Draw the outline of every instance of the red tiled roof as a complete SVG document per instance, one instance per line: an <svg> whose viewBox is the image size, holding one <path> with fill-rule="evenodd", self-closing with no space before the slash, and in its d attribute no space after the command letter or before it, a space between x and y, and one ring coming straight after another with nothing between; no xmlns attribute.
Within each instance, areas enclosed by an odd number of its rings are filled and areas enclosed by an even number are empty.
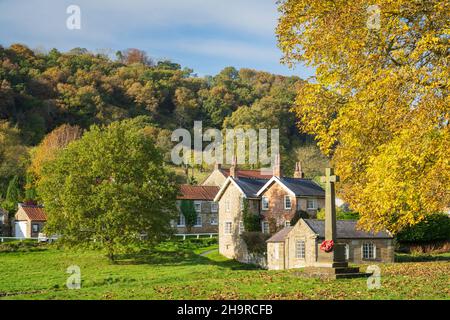
<svg viewBox="0 0 450 320"><path fill-rule="evenodd" d="M218 192L219 191L219 187L215 186L201 186L185 185L181 185L180 187L180 191L181 195L178 196L177 199L192 200L207 200L212 201Z"/></svg>
<svg viewBox="0 0 450 320"><path fill-rule="evenodd" d="M21 206L24 211L30 220L41 221L46 221L47 219L46 213L45 212L42 206L28 205L22 204Z"/></svg>
<svg viewBox="0 0 450 320"><path fill-rule="evenodd" d="M244 178L257 179L268 179L272 178L272 174L267 175L263 174L261 174L261 170L257 169L256 170L252 170L238 169L237 172L238 177ZM227 178L230 174L230 170L228 169L221 169L221 171Z"/></svg>

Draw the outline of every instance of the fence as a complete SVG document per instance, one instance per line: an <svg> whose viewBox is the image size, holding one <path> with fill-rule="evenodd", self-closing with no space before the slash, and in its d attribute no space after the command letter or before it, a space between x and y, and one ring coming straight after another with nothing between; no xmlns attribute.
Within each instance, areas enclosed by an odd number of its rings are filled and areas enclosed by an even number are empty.
<svg viewBox="0 0 450 320"><path fill-rule="evenodd" d="M175 234L175 236L184 238L182 239L185 240L186 240L187 237L194 237L198 239L203 236L210 237L208 238L213 238L214 236L218 236L218 233L199 233L193 234L189 233L191 234Z"/></svg>
<svg viewBox="0 0 450 320"><path fill-rule="evenodd" d="M25 237L6 237L0 236L0 242L2 243L6 241L4 240L8 241L21 240L19 241L30 240L36 240L36 241L40 238L34 237L27 238Z"/></svg>

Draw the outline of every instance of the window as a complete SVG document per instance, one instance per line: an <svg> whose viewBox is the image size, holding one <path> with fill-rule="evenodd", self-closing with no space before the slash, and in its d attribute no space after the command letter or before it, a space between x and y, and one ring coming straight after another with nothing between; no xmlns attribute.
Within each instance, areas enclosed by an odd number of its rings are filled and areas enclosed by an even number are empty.
<svg viewBox="0 0 450 320"><path fill-rule="evenodd" d="M266 234L269 234L270 233L270 229L269 224L267 221L263 221L262 224L262 232Z"/></svg>
<svg viewBox="0 0 450 320"><path fill-rule="evenodd" d="M267 197L263 196L262 199L262 210L268 210L269 208L269 199Z"/></svg>
<svg viewBox="0 0 450 320"><path fill-rule="evenodd" d="M307 209L312 210L318 209L317 208L317 200L315 199L307 199Z"/></svg>
<svg viewBox="0 0 450 320"><path fill-rule="evenodd" d="M224 234L228 235L232 233L232 222L225 222L224 227Z"/></svg>
<svg viewBox="0 0 450 320"><path fill-rule="evenodd" d="M349 254L350 256L349 251L349 244L345 244L345 259L348 260L349 260Z"/></svg>
<svg viewBox="0 0 450 320"><path fill-rule="evenodd" d="M226 212L230 212L230 200L226 199L228 200L225 200L225 206Z"/></svg>
<svg viewBox="0 0 450 320"><path fill-rule="evenodd" d="M285 224L285 228L286 227L291 225L290 221L285 221L284 226Z"/></svg>
<svg viewBox="0 0 450 320"><path fill-rule="evenodd" d="M211 202L211 212L218 212L218 203L216 202Z"/></svg>
<svg viewBox="0 0 450 320"><path fill-rule="evenodd" d="M284 197L284 207L286 210L290 210L292 207L291 199L290 196L286 195Z"/></svg>
<svg viewBox="0 0 450 320"><path fill-rule="evenodd" d="M301 199L299 198L297 198L297 210L301 210Z"/></svg>
<svg viewBox="0 0 450 320"><path fill-rule="evenodd" d="M180 214L178 218L177 226L180 227L184 227L185 225L185 218L183 214Z"/></svg>
<svg viewBox="0 0 450 320"><path fill-rule="evenodd" d="M242 221L240 221L239 224L239 234L242 234L245 230L244 222Z"/></svg>
<svg viewBox="0 0 450 320"><path fill-rule="evenodd" d="M363 255L363 259L368 259L366 260L375 259L376 257L376 249L374 244L372 243L363 243L362 250Z"/></svg>
<svg viewBox="0 0 450 320"><path fill-rule="evenodd" d="M213 225L217 225L218 223L218 218L217 214L212 214L210 218L210 224Z"/></svg>
<svg viewBox="0 0 450 320"><path fill-rule="evenodd" d="M39 232L39 224L32 224L32 232L35 233Z"/></svg>
<svg viewBox="0 0 450 320"><path fill-rule="evenodd" d="M242 197L240 197L240 209L243 210L244 210L244 198Z"/></svg>
<svg viewBox="0 0 450 320"><path fill-rule="evenodd" d="M195 226L197 227L201 227L202 225L202 216L199 214L197 214L196 219Z"/></svg>
<svg viewBox="0 0 450 320"><path fill-rule="evenodd" d="M295 255L297 259L304 259L305 257L305 241L303 240L297 240L295 244Z"/></svg>
<svg viewBox="0 0 450 320"><path fill-rule="evenodd" d="M274 243L274 259L278 260L279 258L279 243Z"/></svg>
<svg viewBox="0 0 450 320"><path fill-rule="evenodd" d="M196 213L197 212L201 212L201 201L194 201L194 205Z"/></svg>

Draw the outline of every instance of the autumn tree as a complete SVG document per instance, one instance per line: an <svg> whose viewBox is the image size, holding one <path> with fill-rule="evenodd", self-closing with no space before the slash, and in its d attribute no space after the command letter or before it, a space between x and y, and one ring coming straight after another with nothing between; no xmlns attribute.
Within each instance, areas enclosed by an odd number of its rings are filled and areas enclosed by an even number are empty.
<svg viewBox="0 0 450 320"><path fill-rule="evenodd" d="M170 221L176 218L175 202L178 188L173 181L172 175L164 167L162 157L153 140L143 133L143 121L140 119L115 122L108 126L93 126L84 134L82 138L71 143L64 149L59 152L54 160L45 163L38 186L38 192L45 206L48 217L46 232L50 234L62 234L62 243L70 245L86 244L94 240L103 246L110 260L114 260L118 252L128 251L130 244L157 243L171 234Z"/></svg>
<svg viewBox="0 0 450 320"><path fill-rule="evenodd" d="M0 198L5 195L7 187L12 179L17 175L19 182L24 179L26 165L28 158L28 152L26 147L22 145L22 142L19 129L4 121L0 121Z"/></svg>
<svg viewBox="0 0 450 320"><path fill-rule="evenodd" d="M427 215L444 210L450 203L450 167L448 153L450 149L449 120L449 40L448 36L450 4L446 1L429 0L423 1L400 0L396 1L379 0L373 3L377 6L368 7L367 1L333 1L281 0L279 4L280 18L277 32L279 45L284 54L284 61L290 65L301 62L316 69L316 80L301 87L298 93L295 110L302 131L315 135L322 152L331 156L337 172L341 177L340 194L360 216L360 224L367 229L387 228L394 232L423 220Z"/></svg>

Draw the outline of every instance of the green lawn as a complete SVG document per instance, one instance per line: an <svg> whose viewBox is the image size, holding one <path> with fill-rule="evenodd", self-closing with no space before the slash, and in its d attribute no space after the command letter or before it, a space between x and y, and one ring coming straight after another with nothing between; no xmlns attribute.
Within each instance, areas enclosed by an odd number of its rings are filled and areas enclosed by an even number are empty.
<svg viewBox="0 0 450 320"><path fill-rule="evenodd" d="M450 254L435 257L443 261L419 262L405 262L386 265L380 265L382 270L381 289L368 291L365 279L337 280L325 280L306 278L299 270L279 271L271 271L261 270L226 259L214 251L205 256L198 255L215 247L176 250L168 245L153 253L134 256L125 256L116 264L110 264L104 256L95 251L72 251L46 247L38 251L0 253L0 299L7 299L450 299L449 279L450 271ZM77 265L81 268L82 286L81 290L70 290L66 288L65 283L68 276L65 272L69 265ZM409 257L403 256L401 261L407 261Z"/></svg>

